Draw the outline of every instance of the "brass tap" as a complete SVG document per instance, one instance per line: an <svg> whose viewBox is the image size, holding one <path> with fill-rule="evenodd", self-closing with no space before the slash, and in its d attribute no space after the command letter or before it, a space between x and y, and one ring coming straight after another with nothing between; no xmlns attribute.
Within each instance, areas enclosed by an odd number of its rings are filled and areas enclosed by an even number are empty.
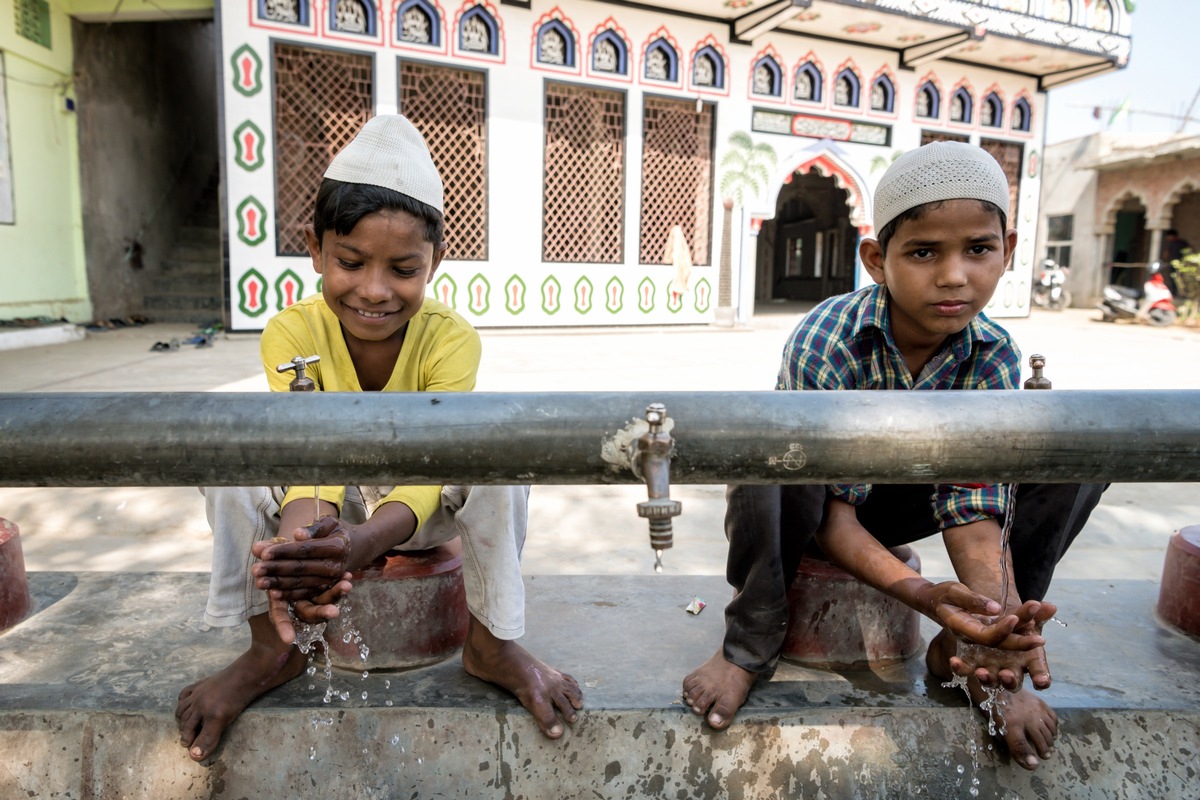
<svg viewBox="0 0 1200 800"><path fill-rule="evenodd" d="M1023 384L1024 389L1029 389L1048 390L1052 388L1051 381L1043 376L1043 370L1047 361L1044 356L1040 354L1034 354L1030 356L1029 361L1033 374Z"/></svg>
<svg viewBox="0 0 1200 800"><path fill-rule="evenodd" d="M645 481L649 500L637 504L638 515L649 520L650 543L655 552L655 572L662 572L662 551L673 546L673 528L671 519L681 513L681 502L669 498L670 462L674 452L674 441L670 434L663 431L662 426L667 417L665 406L660 403L651 403L646 410L646 418L650 429L636 440L636 450L631 459L631 465L635 476Z"/></svg>
<svg viewBox="0 0 1200 800"><path fill-rule="evenodd" d="M315 382L304 374L308 365L318 362L320 358L318 354L308 357L296 356L289 363L278 365L276 368L279 373L294 371L295 375L288 389L293 392L310 392L315 391Z"/></svg>

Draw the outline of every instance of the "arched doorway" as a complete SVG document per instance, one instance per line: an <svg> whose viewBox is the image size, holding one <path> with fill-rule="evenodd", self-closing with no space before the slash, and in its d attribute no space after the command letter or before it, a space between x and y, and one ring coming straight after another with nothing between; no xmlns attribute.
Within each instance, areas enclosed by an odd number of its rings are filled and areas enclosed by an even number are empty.
<svg viewBox="0 0 1200 800"><path fill-rule="evenodd" d="M763 222L757 238L756 303L791 300L816 301L854 290L858 230L850 221L849 193L838 186L836 180L812 170L806 173L794 172L784 184L777 197L774 217Z"/></svg>

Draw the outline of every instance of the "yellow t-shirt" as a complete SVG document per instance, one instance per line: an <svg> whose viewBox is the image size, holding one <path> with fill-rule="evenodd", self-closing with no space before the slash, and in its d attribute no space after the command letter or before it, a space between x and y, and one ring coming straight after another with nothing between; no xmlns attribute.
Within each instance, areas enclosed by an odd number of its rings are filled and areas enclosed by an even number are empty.
<svg viewBox="0 0 1200 800"><path fill-rule="evenodd" d="M439 301L427 297L418 313L409 321L403 344L392 374L382 391L394 392L449 391L470 391L474 388L481 355L481 344L478 334L465 319ZM358 392L362 390L337 317L318 294L304 299L280 312L268 322L261 338L261 356L271 390L287 392L294 372L279 373L276 368L298 356L320 355L320 361L309 366L305 374L314 380L318 391ZM397 486L379 502L404 502L415 513L419 528L440 504L440 486ZM341 507L345 491L343 486L321 486L320 498ZM284 504L296 499L313 498L316 486L293 486L285 493Z"/></svg>

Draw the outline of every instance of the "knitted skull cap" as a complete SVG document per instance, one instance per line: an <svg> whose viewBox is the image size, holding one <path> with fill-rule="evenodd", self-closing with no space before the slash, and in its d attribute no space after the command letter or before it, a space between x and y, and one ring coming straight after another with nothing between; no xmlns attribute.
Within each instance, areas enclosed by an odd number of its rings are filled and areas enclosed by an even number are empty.
<svg viewBox="0 0 1200 800"><path fill-rule="evenodd" d="M1008 218L1010 193L1006 175L997 160L986 151L976 146L961 142L942 141L930 143L905 153L892 163L881 179L874 196L874 227L876 235L890 222L908 210L927 203L959 199L974 199L994 203Z"/></svg>
<svg viewBox="0 0 1200 800"><path fill-rule="evenodd" d="M324 174L325 178L350 183L365 184L391 189L443 212L443 183L422 136L408 119L400 115L379 115L368 120L353 140L337 153Z"/></svg>

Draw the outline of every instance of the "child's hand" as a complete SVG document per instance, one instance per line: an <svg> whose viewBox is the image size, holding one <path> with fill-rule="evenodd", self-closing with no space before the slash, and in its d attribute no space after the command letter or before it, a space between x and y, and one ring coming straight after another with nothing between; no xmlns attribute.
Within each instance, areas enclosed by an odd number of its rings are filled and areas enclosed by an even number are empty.
<svg viewBox="0 0 1200 800"><path fill-rule="evenodd" d="M999 616L1001 609L999 602L974 592L961 583L949 581L937 584L926 584L917 591L918 609L962 639L985 646L1017 651L1027 651L1045 645L1040 633L1040 624L1032 628L1035 616L1039 616L1036 602L1026 603L1014 613Z"/></svg>
<svg viewBox="0 0 1200 800"><path fill-rule="evenodd" d="M287 602L313 600L316 596L328 591L349 571L350 557L350 529L336 517L325 516L306 528L298 528L294 533L295 541L274 542L270 541L256 542L252 548L252 554L261 560L251 568L257 587Z"/></svg>
<svg viewBox="0 0 1200 800"><path fill-rule="evenodd" d="M986 647L970 642L959 640L957 655L950 658L950 667L954 674L964 677L974 677L984 686L999 686L1012 692L1018 692L1022 688L1024 676L1028 672L1036 689L1041 690L1050 687L1051 679L1044 647L1027 650L1008 650Z"/></svg>
<svg viewBox="0 0 1200 800"><path fill-rule="evenodd" d="M310 624L316 624L336 618L339 614L337 603L351 588L349 566L350 550L349 530L339 519L326 516L306 528L295 529L295 541L280 540L257 542L252 547L252 553L261 560L250 569L256 577L256 586L267 591L269 600L268 617L282 641L288 645L296 640L292 617Z"/></svg>

